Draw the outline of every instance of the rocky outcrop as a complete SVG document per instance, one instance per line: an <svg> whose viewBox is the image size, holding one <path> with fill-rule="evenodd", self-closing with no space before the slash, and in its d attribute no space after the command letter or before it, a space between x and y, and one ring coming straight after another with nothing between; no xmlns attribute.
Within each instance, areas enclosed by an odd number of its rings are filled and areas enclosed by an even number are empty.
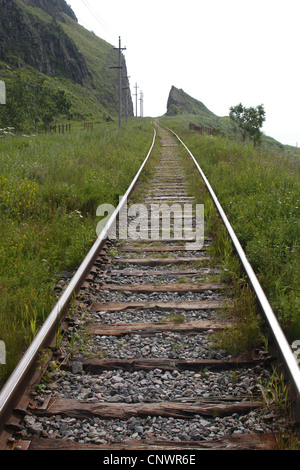
<svg viewBox="0 0 300 470"><path fill-rule="evenodd" d="M184 93L182 89L178 89L175 87L173 85L169 94L167 105L167 110L170 111L170 108L175 106L183 111L185 100L183 94Z"/></svg>
<svg viewBox="0 0 300 470"><path fill-rule="evenodd" d="M195 114L195 115L203 113L209 114L212 116L214 116L212 112L208 110L208 108L201 102L193 98L187 94L181 89L175 88L173 85L169 94L167 105L167 115L186 114Z"/></svg>

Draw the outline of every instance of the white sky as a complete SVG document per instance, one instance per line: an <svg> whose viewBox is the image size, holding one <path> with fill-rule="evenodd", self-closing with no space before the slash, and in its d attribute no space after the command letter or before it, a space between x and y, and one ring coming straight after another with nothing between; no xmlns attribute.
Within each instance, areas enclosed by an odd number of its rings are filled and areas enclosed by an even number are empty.
<svg viewBox="0 0 300 470"><path fill-rule="evenodd" d="M284 144L300 145L300 82L299 78L300 64L299 57L300 35L300 0L153 0L149 1L127 0L67 0L82 25L117 48L120 35L129 74L132 95L136 82L144 95L144 116L160 116L165 113L169 92L172 85L183 90L191 96L202 102L218 116L228 115L230 106L234 106L241 102L246 107L263 104L266 112L266 121L262 131Z"/></svg>

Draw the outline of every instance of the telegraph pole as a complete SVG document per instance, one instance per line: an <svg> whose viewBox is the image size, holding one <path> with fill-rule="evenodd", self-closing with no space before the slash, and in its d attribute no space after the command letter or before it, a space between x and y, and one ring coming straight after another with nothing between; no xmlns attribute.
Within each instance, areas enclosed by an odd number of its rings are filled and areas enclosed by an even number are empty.
<svg viewBox="0 0 300 470"><path fill-rule="evenodd" d="M138 98L137 97L138 97L138 93L137 91L139 87L138 86L136 82L135 88L136 92L134 96L136 97L136 116L137 118L138 113L138 109L137 102Z"/></svg>
<svg viewBox="0 0 300 470"><path fill-rule="evenodd" d="M127 49L125 48L127 47L122 48L121 45L121 37L119 37L119 47L113 49L118 50L119 54L119 65L116 67L110 67L113 68L118 68L119 70L119 126L121 129L122 125L122 51Z"/></svg>
<svg viewBox="0 0 300 470"><path fill-rule="evenodd" d="M140 117L143 117L143 103L144 95L142 91L140 93Z"/></svg>

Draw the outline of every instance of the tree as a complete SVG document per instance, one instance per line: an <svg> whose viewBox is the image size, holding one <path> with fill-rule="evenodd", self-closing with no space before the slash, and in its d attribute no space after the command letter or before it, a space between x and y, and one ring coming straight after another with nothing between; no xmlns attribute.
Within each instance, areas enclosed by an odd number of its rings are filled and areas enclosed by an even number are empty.
<svg viewBox="0 0 300 470"><path fill-rule="evenodd" d="M12 126L18 131L25 131L33 129L37 130L38 123L41 122L48 124L60 115L66 115L69 120L70 114L71 103L64 90L59 89L55 90L47 85L46 78L25 74L18 73L7 79L7 96L6 105L0 106L0 126Z"/></svg>
<svg viewBox="0 0 300 470"><path fill-rule="evenodd" d="M65 114L69 119L70 115L71 102L67 97L64 90L59 90L55 91L47 86L44 78L35 78L32 80L27 82L27 87L30 91L30 106L27 108L32 121L34 121L36 126L39 121L40 121L47 125L54 119L60 115Z"/></svg>
<svg viewBox="0 0 300 470"><path fill-rule="evenodd" d="M7 95L6 104L0 107L0 126L5 127L10 126L14 128L18 131L20 131L26 119L26 99L24 85L22 80L20 74L17 74L13 80L6 80L7 90Z"/></svg>
<svg viewBox="0 0 300 470"><path fill-rule="evenodd" d="M254 143L255 146L260 143L262 138L262 134L260 130L265 120L265 111L263 105L260 105L255 108L254 107L246 108L241 103L236 106L230 108L230 112L229 116L232 121L236 132L236 130L240 131L243 141L245 141L247 137L251 139Z"/></svg>

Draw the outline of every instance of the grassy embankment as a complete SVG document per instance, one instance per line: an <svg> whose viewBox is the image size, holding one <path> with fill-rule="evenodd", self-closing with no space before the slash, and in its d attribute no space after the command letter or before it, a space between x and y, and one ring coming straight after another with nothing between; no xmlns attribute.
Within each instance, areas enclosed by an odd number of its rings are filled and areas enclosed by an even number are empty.
<svg viewBox="0 0 300 470"><path fill-rule="evenodd" d="M122 130L118 130L112 123L104 128L96 126L93 131L75 130L71 134L57 135L40 135L28 138L19 136L0 139L0 235L1 239L0 250L0 339L6 343L6 365L0 365L0 386L6 380L25 349L34 336L55 302L53 291L58 278L67 272L72 272L80 264L96 237L96 227L99 220L96 216L96 208L103 203L118 204L119 196L123 195L147 154L153 138L153 129L144 119L141 131L136 120L131 120L128 124L124 123Z"/></svg>
<svg viewBox="0 0 300 470"><path fill-rule="evenodd" d="M279 321L290 342L300 338L300 233L299 226L300 204L300 182L299 177L300 159L290 151L281 152L268 150L264 147L255 149L251 144L242 144L226 136L202 136L195 132L191 132L171 120L164 119L164 123L177 132L192 152L209 180L231 223L253 267Z"/></svg>

